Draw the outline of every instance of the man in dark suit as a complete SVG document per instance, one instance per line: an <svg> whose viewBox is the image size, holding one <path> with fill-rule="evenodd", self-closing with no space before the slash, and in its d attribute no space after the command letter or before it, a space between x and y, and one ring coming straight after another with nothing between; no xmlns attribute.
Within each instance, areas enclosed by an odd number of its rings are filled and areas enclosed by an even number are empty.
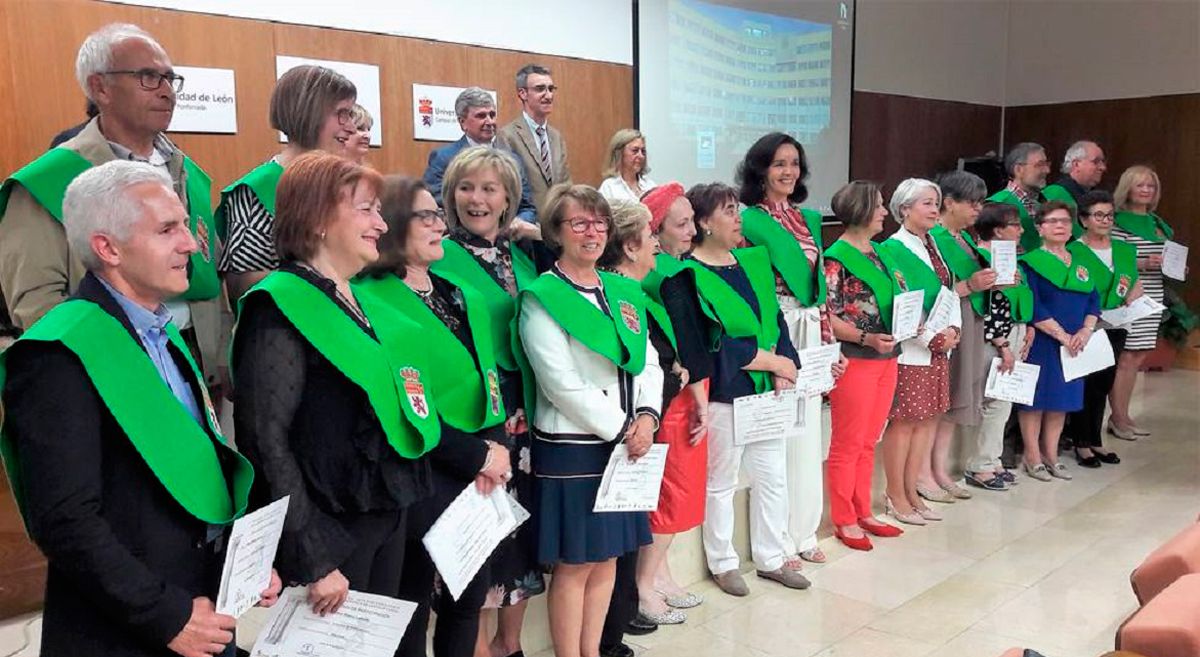
<svg viewBox="0 0 1200 657"><path fill-rule="evenodd" d="M557 184L571 182L566 144L559 132L548 124L548 117L552 111L556 90L550 70L537 64L528 64L516 73L517 92L523 108L522 115L501 129L497 137L521 158L528 172L535 205L540 209L550 187Z"/></svg>
<svg viewBox="0 0 1200 657"><path fill-rule="evenodd" d="M87 270L74 296L54 307L0 357L0 379L6 415L0 428L0 449L28 531L49 561L40 652L43 657L94 655L133 657L232 655L236 619L215 611L227 525L244 512L254 472L248 462L224 443L203 378L163 303L188 289L188 260L198 247L188 227L188 217L166 173L147 163L117 160L88 169L69 185L62 205L66 235ZM277 576L260 604L273 604L280 588Z"/></svg>
<svg viewBox="0 0 1200 657"><path fill-rule="evenodd" d="M503 142L496 140L496 110L492 95L480 87L470 87L461 92L455 101L455 111L464 134L459 140L431 152L423 178L439 206L444 206L442 184L445 173L454 157L462 150L470 146L492 146L505 151L514 156L521 179L522 194L516 218L535 224L537 210L533 202L529 176L522 160Z"/></svg>

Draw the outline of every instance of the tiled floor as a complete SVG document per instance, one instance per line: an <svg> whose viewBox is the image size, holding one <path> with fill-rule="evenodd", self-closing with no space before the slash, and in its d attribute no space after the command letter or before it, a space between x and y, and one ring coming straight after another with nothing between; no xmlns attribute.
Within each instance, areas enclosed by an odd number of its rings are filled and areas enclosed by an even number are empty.
<svg viewBox="0 0 1200 657"><path fill-rule="evenodd" d="M1042 483L1022 477L1020 485L1008 493L977 492L972 500L941 508L947 520L924 528L910 528L898 539L877 539L874 552L851 552L832 539L822 542L830 562L807 568L815 586L806 592L793 592L750 576L751 596L740 600L723 595L709 582L693 588L708 599L685 624L633 639L640 657L994 657L1012 646L1035 648L1048 657L1095 657L1112 648L1115 629L1136 606L1127 581L1131 570L1148 552L1198 516L1200 504L1200 373L1179 371L1148 376L1139 387L1134 409L1155 435L1137 443L1110 440L1124 463L1086 472L1074 467L1075 481ZM36 647L39 628L36 617L0 623L0 656L35 656L36 648L21 649L27 638Z"/></svg>

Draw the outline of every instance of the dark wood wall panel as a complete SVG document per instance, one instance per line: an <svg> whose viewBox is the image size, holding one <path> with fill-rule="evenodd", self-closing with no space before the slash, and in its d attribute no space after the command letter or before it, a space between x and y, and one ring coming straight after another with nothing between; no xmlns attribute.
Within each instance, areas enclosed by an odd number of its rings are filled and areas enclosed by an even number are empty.
<svg viewBox="0 0 1200 657"><path fill-rule="evenodd" d="M886 184L885 198L901 180L911 177L931 178L938 173L955 168L959 157L978 156L997 149L1000 139L1001 107L861 91L854 91L853 97L850 170L852 179L865 179Z"/></svg>
<svg viewBox="0 0 1200 657"><path fill-rule="evenodd" d="M1065 151L1074 140L1093 139L1106 151L1108 170L1100 186L1114 189L1122 171L1133 164L1148 164L1157 171L1163 186L1163 195L1158 211L1176 230L1176 240L1191 245L1192 251L1200 252L1200 105L1200 93L1165 96L1014 107L1007 107L1005 117L1005 145L1028 141L1040 142L1048 149L1056 170ZM1200 306L1200 285L1190 285L1185 289L1189 303ZM1191 259L1193 268L1199 262L1194 255Z"/></svg>

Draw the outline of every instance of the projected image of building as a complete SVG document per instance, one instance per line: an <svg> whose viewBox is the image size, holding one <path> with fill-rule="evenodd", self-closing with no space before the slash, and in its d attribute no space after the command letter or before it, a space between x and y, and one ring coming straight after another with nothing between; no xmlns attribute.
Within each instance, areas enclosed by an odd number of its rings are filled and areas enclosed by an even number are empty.
<svg viewBox="0 0 1200 657"><path fill-rule="evenodd" d="M832 31L830 25L745 11L694 0L671 0L669 5L670 71L673 127L684 137L710 131L716 136L719 151L738 154L764 133L777 130L790 133L803 143L813 143L830 124Z"/></svg>

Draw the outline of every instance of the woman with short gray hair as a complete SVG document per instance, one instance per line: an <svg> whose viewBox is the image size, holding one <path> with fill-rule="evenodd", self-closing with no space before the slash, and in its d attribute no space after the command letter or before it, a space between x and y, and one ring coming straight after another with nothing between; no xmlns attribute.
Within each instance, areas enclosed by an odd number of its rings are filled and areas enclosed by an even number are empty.
<svg viewBox="0 0 1200 657"><path fill-rule="evenodd" d="M883 439L885 470L887 481L886 512L904 524L923 525L932 520L941 520L941 516L925 505L916 488L920 471L929 454L938 418L950 408L949 355L959 342L962 321L959 303L951 303L948 326L937 331L926 330L925 325L939 297L952 293L953 278L930 233L939 220L942 197L940 188L930 180L911 178L901 182L891 197L890 208L901 225L899 230L881 246L894 259L899 269L898 283L906 291L922 291L924 320L917 336L901 341L896 392Z"/></svg>

